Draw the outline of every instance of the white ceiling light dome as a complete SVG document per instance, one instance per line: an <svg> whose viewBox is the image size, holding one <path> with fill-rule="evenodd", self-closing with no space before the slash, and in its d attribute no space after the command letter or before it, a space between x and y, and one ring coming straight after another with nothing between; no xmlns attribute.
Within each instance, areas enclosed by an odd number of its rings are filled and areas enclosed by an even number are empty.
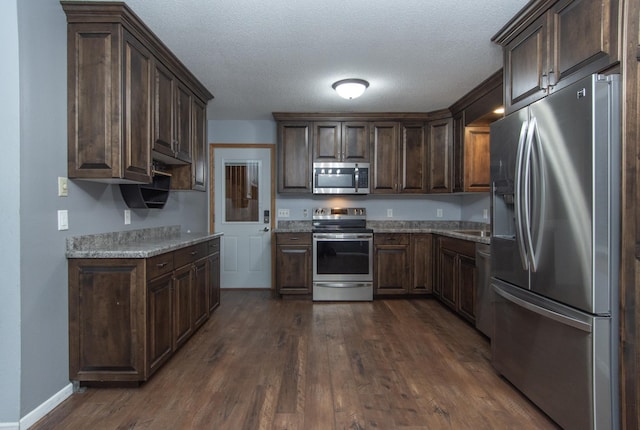
<svg viewBox="0 0 640 430"><path fill-rule="evenodd" d="M361 79L346 79L335 82L331 87L342 97L346 99L354 99L360 97L368 87L370 83L365 80Z"/></svg>

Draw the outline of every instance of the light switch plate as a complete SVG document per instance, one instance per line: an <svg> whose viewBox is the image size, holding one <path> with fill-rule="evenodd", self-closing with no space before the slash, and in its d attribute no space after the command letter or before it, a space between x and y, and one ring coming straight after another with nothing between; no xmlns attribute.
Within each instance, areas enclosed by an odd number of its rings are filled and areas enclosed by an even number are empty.
<svg viewBox="0 0 640 430"><path fill-rule="evenodd" d="M438 208L436 211L436 217L441 218L443 217L443 210L442 208Z"/></svg>
<svg viewBox="0 0 640 430"><path fill-rule="evenodd" d="M68 178L64 177L58 177L58 196L63 197L69 196L68 195Z"/></svg>
<svg viewBox="0 0 640 430"><path fill-rule="evenodd" d="M125 209L124 212L124 224L126 225L131 224L131 210L129 209Z"/></svg>
<svg viewBox="0 0 640 430"><path fill-rule="evenodd" d="M60 231L64 230L68 230L69 226L68 225L68 211L66 210L58 210L57 214L58 216L58 230Z"/></svg>

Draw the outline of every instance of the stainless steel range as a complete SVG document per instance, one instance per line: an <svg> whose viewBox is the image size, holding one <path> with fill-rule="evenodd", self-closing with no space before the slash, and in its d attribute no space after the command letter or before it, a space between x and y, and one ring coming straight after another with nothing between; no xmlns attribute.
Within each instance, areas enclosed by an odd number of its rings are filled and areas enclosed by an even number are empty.
<svg viewBox="0 0 640 430"><path fill-rule="evenodd" d="M366 208L314 208L312 217L313 229L313 301L373 301L373 230L366 228Z"/></svg>

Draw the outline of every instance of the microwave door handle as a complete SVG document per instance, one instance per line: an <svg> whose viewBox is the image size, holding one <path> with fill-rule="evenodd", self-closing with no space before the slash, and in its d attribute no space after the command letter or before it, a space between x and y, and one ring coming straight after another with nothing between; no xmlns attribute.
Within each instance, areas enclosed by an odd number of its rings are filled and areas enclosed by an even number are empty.
<svg viewBox="0 0 640 430"><path fill-rule="evenodd" d="M354 181L355 179L355 190L356 194L358 192L359 178L359 170L357 165L356 165L354 170L355 172Z"/></svg>

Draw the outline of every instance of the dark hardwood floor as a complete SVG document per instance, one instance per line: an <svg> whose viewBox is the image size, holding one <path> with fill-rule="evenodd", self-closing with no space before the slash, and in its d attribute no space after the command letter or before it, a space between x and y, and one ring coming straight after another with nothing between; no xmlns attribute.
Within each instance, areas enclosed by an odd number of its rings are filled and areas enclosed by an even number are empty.
<svg viewBox="0 0 640 430"><path fill-rule="evenodd" d="M424 299L342 303L313 303L309 301L272 299L268 291L223 291L222 304L185 346L146 383L136 388L89 388L83 393L75 393L31 429L247 429L415 429L557 429L549 419L492 369L490 362L490 343L481 334L434 300Z"/></svg>

